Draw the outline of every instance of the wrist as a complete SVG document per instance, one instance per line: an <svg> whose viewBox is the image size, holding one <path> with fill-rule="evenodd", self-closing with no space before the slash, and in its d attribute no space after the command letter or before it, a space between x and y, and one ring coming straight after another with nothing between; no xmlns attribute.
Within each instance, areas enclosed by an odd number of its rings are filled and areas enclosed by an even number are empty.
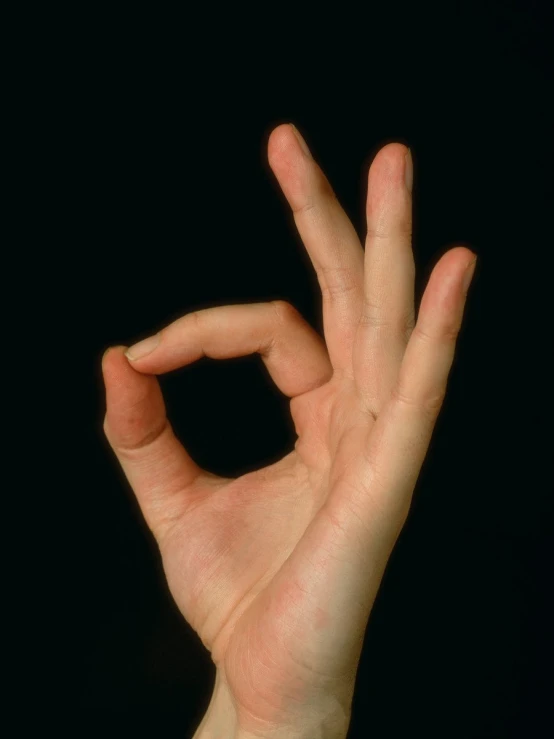
<svg viewBox="0 0 554 739"><path fill-rule="evenodd" d="M221 671L217 669L212 697L206 712L192 739L234 739L237 735L238 725L236 709L230 692Z"/></svg>
<svg viewBox="0 0 554 739"><path fill-rule="evenodd" d="M305 713L301 713L284 726L264 725L260 721L246 723L245 716L240 722L235 702L222 673L218 668L216 675L212 697L207 710L192 739L346 739L351 718L350 709L352 696L348 690L349 696L346 701L349 709L345 709L344 695L340 698L328 697L321 701L319 707L308 706Z"/></svg>

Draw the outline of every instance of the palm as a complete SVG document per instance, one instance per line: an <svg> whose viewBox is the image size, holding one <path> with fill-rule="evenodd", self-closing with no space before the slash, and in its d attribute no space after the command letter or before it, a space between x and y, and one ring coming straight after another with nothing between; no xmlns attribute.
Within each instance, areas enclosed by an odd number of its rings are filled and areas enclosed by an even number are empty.
<svg viewBox="0 0 554 739"><path fill-rule="evenodd" d="M409 238L412 198L403 183L405 147L395 144L383 148L371 167L368 191L368 235L365 252L317 165L302 153L289 126L280 126L270 139L270 162L288 200L322 286L325 343L290 305L279 303L217 308L186 316L165 329L160 346L150 354L129 364L121 349L108 353L103 363L107 394L106 432L158 540L169 585L180 610L208 648L241 710L260 721L272 719L294 697L307 700L312 689L336 695L340 685L347 703L351 696L366 623L389 555L407 515L412 493L443 398L463 308L462 276L472 254L462 247L448 252L435 267L414 324L414 267ZM166 419L158 383L153 376L207 355L219 358L249 353L258 350L279 387L291 398L291 411L298 437L294 451L275 464L233 480L219 478L197 467L174 437Z"/></svg>
<svg viewBox="0 0 554 739"><path fill-rule="evenodd" d="M277 689L292 685L298 694L304 684L313 685L314 675L332 682L349 678L353 687L361 634L367 620L367 609L352 608L352 591L363 592L363 578L354 587L355 572L368 574L361 561L362 541L349 543L349 552L338 522L324 503L349 488L339 483L348 461L358 459L372 422L356 408L357 400L351 387L333 380L297 399L293 414L297 427L303 428L294 451L275 464L220 485L207 496L200 486L197 500L162 540L161 549L169 586L183 614L210 651L215 663L224 667L227 680L237 700L252 712L262 696L270 701ZM354 432L346 435L334 419L349 405L348 418L359 423ZM309 638L313 637L327 646L328 654L320 653ZM344 623L344 609L350 608L350 622ZM328 439L335 440L339 447L334 454ZM355 485L360 475L353 471L350 484ZM266 665L273 666L268 675Z"/></svg>

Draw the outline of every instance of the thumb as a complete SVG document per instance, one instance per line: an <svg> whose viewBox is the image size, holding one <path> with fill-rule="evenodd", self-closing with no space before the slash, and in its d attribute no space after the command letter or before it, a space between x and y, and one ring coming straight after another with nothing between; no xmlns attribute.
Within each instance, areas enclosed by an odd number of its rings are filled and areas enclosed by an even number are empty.
<svg viewBox="0 0 554 739"><path fill-rule="evenodd" d="M122 468L135 494L148 525L158 539L178 519L184 514L188 501L187 491L203 471L191 458L174 434L166 415L165 405L159 383L155 376L140 373L133 369L124 353L126 347L118 346L107 350L102 359L102 370L106 394L106 413L104 421L104 433Z"/></svg>

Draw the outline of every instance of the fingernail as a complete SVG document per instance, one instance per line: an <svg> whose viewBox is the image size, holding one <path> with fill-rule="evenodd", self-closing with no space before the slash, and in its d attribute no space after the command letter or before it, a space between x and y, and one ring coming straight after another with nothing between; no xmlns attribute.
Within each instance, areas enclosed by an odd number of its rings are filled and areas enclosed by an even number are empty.
<svg viewBox="0 0 554 739"><path fill-rule="evenodd" d="M301 148L304 153L308 158L312 159L311 153L304 139L294 124L290 122L290 125L299 143Z"/></svg>
<svg viewBox="0 0 554 739"><path fill-rule="evenodd" d="M160 335L158 333L139 342L128 348L125 354L129 360L137 360L142 358L151 353L158 345L160 341Z"/></svg>
<svg viewBox="0 0 554 739"><path fill-rule="evenodd" d="M475 269L477 258L477 256L468 266L464 274L463 281L462 285L464 294L466 294L469 288Z"/></svg>
<svg viewBox="0 0 554 739"><path fill-rule="evenodd" d="M405 155L405 169L404 174L406 187L411 194L413 187L413 162L410 148L407 152Z"/></svg>

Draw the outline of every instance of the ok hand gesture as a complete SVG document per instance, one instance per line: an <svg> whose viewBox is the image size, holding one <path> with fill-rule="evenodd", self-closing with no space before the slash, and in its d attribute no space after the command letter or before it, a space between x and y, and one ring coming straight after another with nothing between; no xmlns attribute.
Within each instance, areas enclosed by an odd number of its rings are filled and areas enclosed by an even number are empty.
<svg viewBox="0 0 554 739"><path fill-rule="evenodd" d="M402 144L388 144L377 153L368 173L366 250L295 127L282 124L271 133L268 146L269 163L292 209L296 225L316 271L323 297L324 342L292 305L281 301L210 308L187 314L135 347L112 347L102 359L107 402L104 430L159 544L169 587L182 613L210 652L218 673L211 705L199 731L229 726L229 736L295 737L316 735L314 726L333 726L346 737L357 668L368 618L388 559L407 516L413 492L445 394L475 257L466 247L454 247L439 260L430 276L415 321L414 306L415 267L411 245L412 169L410 153ZM205 357L224 359L258 352L279 389L288 397L298 438L294 450L276 463L234 479L220 478L197 466L169 427L157 376Z"/></svg>

